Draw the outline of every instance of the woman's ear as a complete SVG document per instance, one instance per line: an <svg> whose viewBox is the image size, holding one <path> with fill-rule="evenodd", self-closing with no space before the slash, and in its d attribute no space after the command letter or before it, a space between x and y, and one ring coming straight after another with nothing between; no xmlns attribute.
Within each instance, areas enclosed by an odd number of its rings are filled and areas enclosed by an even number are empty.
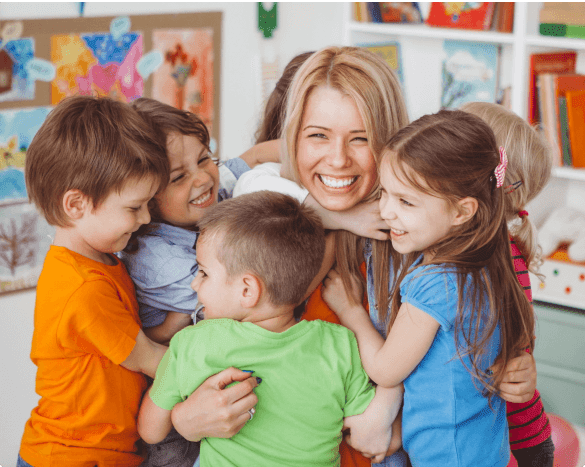
<svg viewBox="0 0 585 467"><path fill-rule="evenodd" d="M240 300L242 307L247 308L252 308L258 304L261 298L263 289L262 284L259 278L252 274L246 273L241 277L242 285L242 292Z"/></svg>
<svg viewBox="0 0 585 467"><path fill-rule="evenodd" d="M87 209L91 208L91 204L88 200L86 196L79 190L75 189L71 189L66 192L63 197L63 208L66 215L72 220L76 220L82 217L84 213Z"/></svg>
<svg viewBox="0 0 585 467"><path fill-rule="evenodd" d="M457 202L457 207L458 213L455 217L453 221L453 225L462 225L473 217L477 211L478 207L478 203L477 199L470 197L465 197Z"/></svg>

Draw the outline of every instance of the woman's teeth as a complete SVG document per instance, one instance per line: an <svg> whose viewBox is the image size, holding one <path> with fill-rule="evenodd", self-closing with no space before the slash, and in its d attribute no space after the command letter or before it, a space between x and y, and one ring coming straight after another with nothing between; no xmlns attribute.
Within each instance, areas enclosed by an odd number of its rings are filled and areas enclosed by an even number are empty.
<svg viewBox="0 0 585 467"><path fill-rule="evenodd" d="M398 230L393 228L389 229L395 234L397 235L401 235L407 232L403 230Z"/></svg>
<svg viewBox="0 0 585 467"><path fill-rule="evenodd" d="M348 186L355 182L358 177L352 177L340 179L338 178L334 178L322 175L318 175L323 184L329 187L334 188L340 188Z"/></svg>
<svg viewBox="0 0 585 467"><path fill-rule="evenodd" d="M191 201L190 200L190 204L199 205L203 204L209 200L212 194L212 190L209 190L209 191L195 199Z"/></svg>

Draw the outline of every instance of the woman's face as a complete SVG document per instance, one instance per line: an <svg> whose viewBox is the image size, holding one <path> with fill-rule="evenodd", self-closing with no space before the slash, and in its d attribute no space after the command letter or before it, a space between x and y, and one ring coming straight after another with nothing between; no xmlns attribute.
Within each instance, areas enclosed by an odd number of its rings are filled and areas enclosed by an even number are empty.
<svg viewBox="0 0 585 467"><path fill-rule="evenodd" d="M377 168L374 157L369 147L365 127L357 107L353 99L337 90L326 86L320 86L311 93L307 102L302 119L297 144L297 165L301 183L324 208L333 211L341 211L349 209L357 204L370 194L377 179Z"/></svg>

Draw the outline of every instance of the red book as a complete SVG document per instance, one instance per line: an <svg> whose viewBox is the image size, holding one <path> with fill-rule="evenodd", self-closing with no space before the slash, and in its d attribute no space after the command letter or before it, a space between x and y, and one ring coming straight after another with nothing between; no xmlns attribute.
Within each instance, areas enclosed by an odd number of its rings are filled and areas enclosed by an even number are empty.
<svg viewBox="0 0 585 467"><path fill-rule="evenodd" d="M432 2L428 17L426 23L432 26L448 27L455 28L481 30L489 30L495 6L495 2Z"/></svg>
<svg viewBox="0 0 585 467"><path fill-rule="evenodd" d="M585 91L585 75L575 74L565 74L556 76L555 81L555 101L557 108L557 116L560 116L559 97L566 97L567 92L574 91ZM557 128L560 154L562 154L562 134L560 117L557 120Z"/></svg>
<svg viewBox="0 0 585 467"><path fill-rule="evenodd" d="M567 112L572 161L574 167L582 168L585 167L585 91L569 91L566 93L567 105Z"/></svg>
<svg viewBox="0 0 585 467"><path fill-rule="evenodd" d="M575 73L576 59L577 55L575 51L559 52L532 54L530 60L529 85L528 108L528 115L527 120L532 125L540 123L540 115L538 109L538 97L536 89L537 79L537 74L548 73L562 74L565 73Z"/></svg>

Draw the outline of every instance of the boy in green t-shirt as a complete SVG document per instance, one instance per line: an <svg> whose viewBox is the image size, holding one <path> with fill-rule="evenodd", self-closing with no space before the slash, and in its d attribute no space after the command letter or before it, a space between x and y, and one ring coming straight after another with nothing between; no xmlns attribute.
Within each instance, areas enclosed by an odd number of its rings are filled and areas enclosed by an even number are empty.
<svg viewBox="0 0 585 467"><path fill-rule="evenodd" d="M250 419L239 433L230 438L204 438L201 447L201 466L324 466L339 465L339 447L344 418L361 414L365 424L368 412L377 410L374 389L362 367L355 337L349 330L339 325L317 321L296 321L292 313L320 269L325 249L324 233L320 220L312 211L288 196L269 192L258 192L222 202L199 222L200 234L197 244L199 271L192 284L204 309L205 320L182 330L175 335L158 369L153 386L144 398L138 419L139 434L150 444L162 440L171 428L171 411L174 405L184 400L208 377L229 366L252 370L262 384L255 389L259 403L250 412Z"/></svg>

